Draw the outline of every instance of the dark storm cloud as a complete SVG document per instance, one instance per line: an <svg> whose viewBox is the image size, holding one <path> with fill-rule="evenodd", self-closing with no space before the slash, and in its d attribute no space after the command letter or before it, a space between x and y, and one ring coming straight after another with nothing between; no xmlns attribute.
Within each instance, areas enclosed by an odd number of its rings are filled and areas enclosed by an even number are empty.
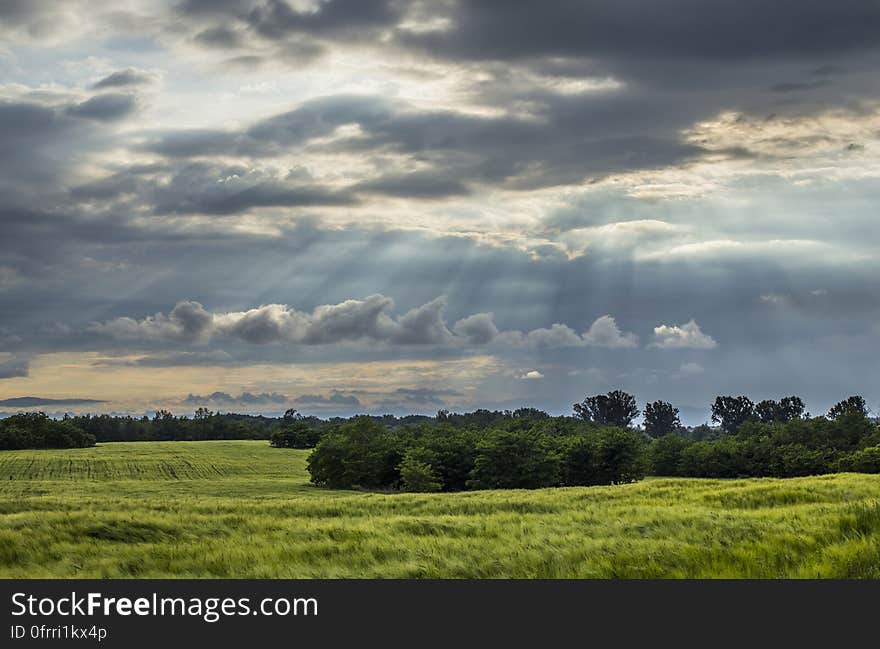
<svg viewBox="0 0 880 649"><path fill-rule="evenodd" d="M382 196L424 199L478 196L467 209L481 211L480 190L573 186L620 172L670 167L708 158L701 145L684 140L681 132L724 111L745 113L757 123L769 115L810 115L840 109L855 117L877 96L878 2L622 1L523 3L328 2L300 14L288 2L189 0L175 5L179 20L164 23L176 54L200 44L221 64L295 66L316 60L321 52L371 52L403 66L428 63L457 82L462 111L377 96L333 95L307 100L267 119L235 114L236 127L157 131L115 138L112 121L134 114L136 97L110 93L88 99L37 92L0 104L0 270L16 280L1 287L4 350L28 353L101 349L139 367L455 358L474 353L492 354L503 368L486 381L517 399L566 409L586 392L620 387L689 405L718 390L775 396L801 388L817 399L836 391L878 393L876 356L880 302L877 260L869 256L877 198L876 178L857 183L822 178L815 193L791 199L791 178L761 195L754 193L759 180L741 182L734 195L748 206L730 213L709 203L635 200L620 191L602 204L584 201L544 220L516 245L481 245L469 239L353 225L335 229L303 218L301 208L383 210ZM656 218L689 233L634 235L617 249L600 236L571 260L556 246L529 242L533 234L559 242L572 232L638 218ZM308 164L312 153L359 161L371 172L347 179L347 189L330 189L311 177L260 171L262 157ZM5 27L23 26L34 35L60 30L59 3L0 2ZM285 209L272 237L232 228L235 216L268 207ZM435 406L444 396L412 392L384 395L387 404ZM126 148L152 162L123 167L92 154ZM746 163L762 156L742 146L710 154ZM413 31L400 26L440 17L449 18L448 29ZM0 375L24 376L28 367L18 358L0 363ZM792 155L816 141L794 132L787 140ZM98 83L103 88L127 88L122 70ZM697 254L675 246L708 241L722 244ZM786 245L793 236L829 244L807 248ZM219 331L226 353L209 352L209 338ZM841 156L859 155L866 145L839 146ZM545 376L540 382L516 379L532 370ZM561 82L584 82L586 90L568 89ZM217 314L237 315L217 325ZM188 219L201 214L231 218Z"/></svg>
<svg viewBox="0 0 880 649"><path fill-rule="evenodd" d="M330 135L340 126L354 124L368 127L393 118L395 109L391 102L377 97L340 95L306 101L296 109L259 121L243 131L227 131L204 129L174 131L161 134L149 140L144 146L145 150L174 158L183 158L222 155L265 156L304 144L310 140Z"/></svg>
<svg viewBox="0 0 880 649"><path fill-rule="evenodd" d="M417 110L407 104L374 97L337 95L308 101L293 110L258 122L243 131L182 131L159 135L145 145L146 150L176 158L234 155L265 157L310 146L310 150L355 154L388 151L414 157L430 165L430 170L406 175L380 175L351 188L355 191L428 198L468 194L470 181L524 189L580 182L587 177L666 165L696 158L703 153L701 147L681 142L670 132L683 126L699 113L699 109L659 110L672 99L658 96L651 106L639 94L624 93L587 98L553 97L544 108L541 120L513 116L485 117L449 111ZM322 145L312 143L347 125L357 125L362 133Z"/></svg>
<svg viewBox="0 0 880 649"><path fill-rule="evenodd" d="M122 119L136 110L137 104L136 98L132 95L116 93L107 93L92 98L68 108L67 113L75 117L100 121L112 121Z"/></svg>
<svg viewBox="0 0 880 649"><path fill-rule="evenodd" d="M243 38L241 33L223 26L219 26L200 31L195 37L195 41L203 45L220 48L235 48L243 44Z"/></svg>
<svg viewBox="0 0 880 649"><path fill-rule="evenodd" d="M771 88L772 92L785 93L799 92L821 88L826 86L830 83L825 80L815 80L817 81L803 82L785 82L774 84Z"/></svg>
<svg viewBox="0 0 880 649"><path fill-rule="evenodd" d="M0 179L0 186L8 186L10 191L19 192L23 189L18 183L25 181L50 182L57 179L59 173L68 165L64 154L78 135L77 130L78 121L67 116L58 109L31 102L19 101L15 102L0 102ZM10 198L8 194L5 201L8 207Z"/></svg>
<svg viewBox="0 0 880 649"><path fill-rule="evenodd" d="M471 191L461 179L437 177L434 172L424 172L399 175L385 175L352 187L355 192L359 192L411 198L433 198L468 195Z"/></svg>
<svg viewBox="0 0 880 649"><path fill-rule="evenodd" d="M491 308L495 329L528 331L560 321L583 333L603 314L615 315L620 331L637 333L647 344L655 326L683 324L692 318L722 346L748 343L763 348L836 329L856 333L874 327L880 295L869 264L848 269L824 265L818 257L792 274L781 258L721 257L709 261L710 271L702 272L686 259L644 264L613 254L568 260L563 257L531 258L527 251L480 246L466 239L429 237L412 233L363 229L329 230L303 225L278 238L142 239L136 246L123 240L108 247L124 249L131 266L107 274L79 271L59 275L58 286L24 284L5 291L4 302L9 333L26 336L27 345L65 346L64 337L37 334L35 323L60 321L84 328L90 320L114 321L113 332L132 338L185 342L201 340L211 329L210 311L191 303L166 315L169 305L185 296L199 296L223 313L286 299L305 312L320 304L342 304L353 296L388 290L405 309L416 307L409 325L381 329L375 316L388 310L387 298L346 306L321 314L313 326L293 329L314 345L372 331L390 340L441 340L448 337L437 317L437 305L423 301L449 286L448 316L457 337L482 345L495 337L485 314ZM280 339L294 316L288 309L256 309L225 324L224 332L250 344ZM807 312L785 319L758 299L765 293L801 295ZM107 289L127 296L111 303L99 297ZM152 278L148 290L134 288L145 272ZM743 330L741 322L755 321L755 330ZM258 358L262 354L252 348L243 358ZM462 277L480 278L477 283L456 281ZM159 272L173 262L175 273ZM161 314L144 321L147 313ZM393 347L382 354L398 354Z"/></svg>
<svg viewBox="0 0 880 649"><path fill-rule="evenodd" d="M668 0L660 3L647 0L593 0L586 2L559 0L543 3L537 12L533 3L490 0L483 2L458 2L450 5L451 30L404 34L398 37L404 44L418 47L435 55L461 59L490 59L509 60L533 57L688 58L709 58L723 60L836 54L880 45L880 4L872 1L846 0L830 3L823 0L782 0L769 4L760 0Z"/></svg>
<svg viewBox="0 0 880 649"><path fill-rule="evenodd" d="M349 191L328 189L313 181L306 175L299 177L295 173L280 177L260 172L242 165L219 165L203 162L174 163L143 168L122 169L112 175L71 188L70 196L79 201L92 202L97 201L115 210L149 207L155 214L202 214L222 216L240 214L255 208L276 207L350 206L358 204L358 198Z"/></svg>
<svg viewBox="0 0 880 649"><path fill-rule="evenodd" d="M110 88L114 88L145 85L153 83L155 79L151 74L131 68L112 73L95 83L92 87L98 90Z"/></svg>
<svg viewBox="0 0 880 649"><path fill-rule="evenodd" d="M337 206L354 205L357 200L349 194L325 189L315 184L292 183L251 173L247 168L238 166L226 167L197 163L176 169L168 181L152 188L147 198L159 213L228 215L244 212L252 208L269 207Z"/></svg>
<svg viewBox="0 0 880 649"><path fill-rule="evenodd" d="M235 153L237 137L234 133L210 129L194 129L190 130L166 133L148 143L144 148L148 151L173 158L182 158L208 156Z"/></svg>
<svg viewBox="0 0 880 649"><path fill-rule="evenodd" d="M470 321L467 315L491 309L498 329L527 331L561 321L580 333L605 312L614 315L621 330L638 334L646 344L636 349L583 346L566 348L510 346L495 349L502 360L544 373L540 394L534 382L510 380L509 390L522 390L520 403L568 408L575 398L616 387L629 388L643 397L676 398L681 405L699 406L713 391L753 389L766 395L799 390L805 398L821 399L830 388L880 392L870 368L878 333L871 333L880 320L877 266L825 266L818 257L794 272L775 258L716 258L704 269L685 260L639 264L621 257L531 258L525 251L480 246L468 240L380 230L328 230L313 225L297 228L280 238L197 240L142 242L128 252L132 267L107 277L69 274L66 282L56 287L33 285L5 294L6 325L23 339L19 347L32 353L64 349L132 348L132 339L92 338L79 343L74 335L39 333L42 322L67 321L75 331L92 319L103 320L162 311L182 295L202 296L205 303L229 305L223 311L281 299L295 300L302 310L322 304L339 304L354 295L385 289L404 307L421 304L440 287L448 288L449 322ZM256 311L241 328L240 344L227 340L237 363L290 363L419 358L449 358L471 353L468 349L419 345L348 348L341 346L254 346L279 332L266 310ZM664 349L649 347L655 327L687 324L692 318L718 343L715 349ZM131 322L134 327L173 332L176 339L136 343L166 353L169 346L189 352L183 331L188 317L178 314ZM455 335L474 337L477 344L492 332L483 318L455 328ZM312 332L312 340L335 340L358 329L347 317L332 327L333 339ZM696 379L681 373L682 364L699 363L706 371ZM589 373L568 376L569 370L604 368L600 379ZM405 411L403 396L388 397L384 406L398 405ZM773 293L792 299L767 303L760 295ZM144 273L153 278L146 289L138 287ZM110 301L103 297L111 290L126 297ZM162 275L173 259L175 273ZM804 380L792 380L792 366ZM823 367L820 377L809 368ZM381 251L398 251L391 258Z"/></svg>
<svg viewBox="0 0 880 649"><path fill-rule="evenodd" d="M38 6L29 0L7 0L0 4L0 16L5 20L16 22L24 21L38 11Z"/></svg>
<svg viewBox="0 0 880 649"><path fill-rule="evenodd" d="M64 10L63 3L35 2L31 0L3 0L0 4L0 31L22 29L32 37L40 37L53 32L60 28L63 22L62 18L58 14Z"/></svg>
<svg viewBox="0 0 880 649"><path fill-rule="evenodd" d="M328 0L302 11L286 0L189 0L174 7L178 16L196 21L219 18L248 28L265 40L281 41L304 36L323 39L374 38L381 32L395 33L396 43L442 57L476 60L508 60L556 57L599 58L709 58L721 61L772 56L828 55L875 47L880 43L880 7L873 1L847 0L831 3L820 0L781 0L770 5L760 0L670 0L660 3L647 0L554 0L542 3L539 11L532 2L503 0L428 3L398 0ZM447 23L443 29L424 28L439 18Z"/></svg>
<svg viewBox="0 0 880 649"><path fill-rule="evenodd" d="M284 61L287 65L298 67L312 63L341 43L357 43L372 44L382 35L390 32L403 16L407 2L392 0L324 0L306 8L298 7L283 0L223 0L219 2L207 2L203 0L189 0L178 4L173 8L175 24L188 24L193 33L192 42L207 48L241 54L229 58L226 64L257 66L269 61ZM265 45L272 48L271 54L266 54Z"/></svg>

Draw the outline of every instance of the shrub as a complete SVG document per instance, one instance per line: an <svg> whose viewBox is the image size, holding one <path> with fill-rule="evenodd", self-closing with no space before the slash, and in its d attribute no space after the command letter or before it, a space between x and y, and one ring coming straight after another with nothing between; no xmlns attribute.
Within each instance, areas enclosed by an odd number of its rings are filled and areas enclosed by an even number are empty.
<svg viewBox="0 0 880 649"><path fill-rule="evenodd" d="M649 450L649 462L652 475L673 476L680 475L683 451L694 442L677 434L670 434L657 439L651 443Z"/></svg>
<svg viewBox="0 0 880 649"><path fill-rule="evenodd" d="M398 469L401 458L400 450L384 427L367 417L360 417L340 426L336 430L325 434L308 458L307 463L312 482L317 485L335 488L351 488L355 487L374 488L397 486L400 476Z"/></svg>
<svg viewBox="0 0 880 649"><path fill-rule="evenodd" d="M644 477L646 464L644 439L637 431L621 428L601 428L594 433L595 457L594 461L596 473L594 484L616 484L636 481Z"/></svg>
<svg viewBox="0 0 880 649"><path fill-rule="evenodd" d="M477 443L477 453L468 486L477 489L504 488L537 488L553 486L559 483L561 465L559 456L544 435L531 431L519 433L495 430L489 432Z"/></svg>
<svg viewBox="0 0 880 649"><path fill-rule="evenodd" d="M591 485L596 483L596 470L595 461L596 451L594 441L583 434L560 439L558 446L561 456L561 484L565 486Z"/></svg>
<svg viewBox="0 0 880 649"><path fill-rule="evenodd" d="M867 473L880 473L880 446L874 446L850 453L841 459L839 467L840 471L851 471Z"/></svg>
<svg viewBox="0 0 880 649"><path fill-rule="evenodd" d="M302 421L295 421L295 422L283 428L273 431L270 435L270 445L274 447L283 448L295 448L302 449L315 447L320 439L321 432Z"/></svg>
<svg viewBox="0 0 880 649"><path fill-rule="evenodd" d="M401 479L401 490L411 492L437 492L441 490L443 485L432 462L436 463L436 456L428 450L421 448L412 448L405 453L399 467Z"/></svg>

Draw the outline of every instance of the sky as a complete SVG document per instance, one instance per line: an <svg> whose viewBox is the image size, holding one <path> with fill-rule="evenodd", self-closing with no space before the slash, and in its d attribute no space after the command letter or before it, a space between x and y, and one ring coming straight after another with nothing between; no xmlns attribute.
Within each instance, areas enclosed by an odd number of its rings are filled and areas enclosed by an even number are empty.
<svg viewBox="0 0 880 649"><path fill-rule="evenodd" d="M756 400L798 394L816 415L849 394L863 394L874 411L880 410L880 239L877 227L880 163L880 2L873 0L561 0L544 2L415 0L69 0L64 2L2 1L0 14L0 411L144 413L163 407L183 415L201 406L223 411L276 413L292 407L308 414L411 413L533 406L564 415L587 395L623 388L645 401L668 400L693 424L704 420L715 394L746 394Z"/></svg>

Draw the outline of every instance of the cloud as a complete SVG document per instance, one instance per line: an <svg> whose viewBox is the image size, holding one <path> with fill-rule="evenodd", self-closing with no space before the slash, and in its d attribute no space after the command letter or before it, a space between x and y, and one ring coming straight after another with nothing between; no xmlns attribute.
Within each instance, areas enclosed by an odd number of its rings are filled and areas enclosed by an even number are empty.
<svg viewBox="0 0 880 649"><path fill-rule="evenodd" d="M289 399L285 395L273 392L269 393L260 393L256 394L245 391L236 396L226 392L216 391L208 395L203 396L201 395L189 394L183 401L184 404L191 405L203 405L225 403L231 404L252 405L275 405L287 403Z"/></svg>
<svg viewBox="0 0 880 649"><path fill-rule="evenodd" d="M364 95L338 94L306 100L292 110L259 120L239 130L189 129L159 133L142 144L144 150L175 159L222 155L269 158L304 150L314 153L361 156L367 151L390 153L423 169L414 172L366 174L350 187L352 191L424 199L462 196L472 193L479 184L523 190L583 182L587 178L681 162L700 156L704 150L696 143L683 141L678 131L690 124L684 115L677 114L672 125L663 121L673 119L668 112L649 111L643 98L626 94L592 97L588 99L554 98L541 103L541 118L514 114L477 115L449 109L425 109L406 100ZM618 120L615 115L623 113L639 121L639 126ZM355 135L346 135L342 128L356 129Z"/></svg>
<svg viewBox="0 0 880 649"><path fill-rule="evenodd" d="M545 378L544 374L537 370L530 370L518 376L519 379L524 380L534 380L541 379Z"/></svg>
<svg viewBox="0 0 880 649"><path fill-rule="evenodd" d="M269 173L236 165L223 167L207 163L194 163L176 169L167 177L163 177L149 187L149 193L143 197L152 203L158 212L172 214L196 214L229 215L242 213L254 208L281 207L329 206L355 205L357 200L347 192L330 190L313 183L304 183L277 177Z"/></svg>
<svg viewBox="0 0 880 649"><path fill-rule="evenodd" d="M542 3L540 13L526 3L185 0L163 3L61 2L0 2L1 53L9 73L0 88L0 347L32 360L31 375L14 379L24 394L42 394L52 372L78 365L105 376L125 376L126 390L154 391L127 381L164 373L184 383L176 393L202 392L217 379L212 364L282 375L307 362L329 371L338 361L430 361L433 373L457 356L485 353L499 369L472 379L455 376L472 405L540 399L566 409L575 397L568 372L589 367L603 374L579 378L597 392L622 386L686 403L757 380L774 392L877 391L875 324L880 320L879 258L871 237L876 217L880 114L878 6L864 1L774 3L680 0L661 5L644 0ZM699 381L669 381L688 354L639 354L637 344L687 345L672 324L662 341L651 335L657 323L674 323L684 313L723 345ZM383 395L405 402L394 387L432 382L423 369L415 382L382 372ZM545 363L555 368L542 382L510 382L517 370ZM299 393L327 395L336 377L311 384L296 382ZM769 308L760 295L787 296L786 308ZM181 299L199 299L191 314L171 308ZM24 362L5 360L13 374L21 374ZM220 342L229 356L210 356Z"/></svg>
<svg viewBox="0 0 880 649"><path fill-rule="evenodd" d="M233 356L222 350L213 350L206 352L183 352L151 354L135 358L111 359L102 359L93 363L98 366L158 367L199 366L228 365L234 362Z"/></svg>
<svg viewBox="0 0 880 649"><path fill-rule="evenodd" d="M309 314L284 305L271 304L240 312L209 313L198 302L179 302L168 315L159 313L141 320L124 317L90 326L92 331L122 339L164 340L184 342L204 342L212 336L226 337L257 345L280 342L305 345L316 345L367 340L404 345L423 345L448 343L453 336L446 326L442 315L447 301L442 296L395 319L388 315L394 304L390 298L376 294L361 300L347 300L338 304L318 306Z"/></svg>
<svg viewBox="0 0 880 649"><path fill-rule="evenodd" d="M545 348L574 347L580 346L584 344L582 339L572 328L567 325L557 323L548 328L541 328L533 330L527 333L524 338L524 342L526 345L540 349Z"/></svg>
<svg viewBox="0 0 880 649"><path fill-rule="evenodd" d="M664 349L713 349L717 347L717 342L710 336L702 332L699 325L693 319L683 325L660 325L654 328L654 341L649 346Z"/></svg>
<svg viewBox="0 0 880 649"><path fill-rule="evenodd" d="M391 313L394 307L393 299L377 293L361 300L349 299L337 304L317 306L310 314L282 304L271 304L240 312L209 313L199 302L179 302L169 314L159 313L140 320L124 317L90 325L90 331L123 340L161 340L204 343L213 337L230 338L257 345L284 343L296 345L320 345L366 341L405 346L449 346L498 344L539 349L591 346L613 349L637 347L639 338L634 334L621 332L614 318L608 315L598 318L582 337L569 326L557 323L548 328L538 328L524 334L517 331L498 332L492 313L477 313L457 321L450 330L444 316L448 301L447 296L440 296L395 318Z"/></svg>
<svg viewBox="0 0 880 649"><path fill-rule="evenodd" d="M446 296L441 296L428 303L409 311L400 318L392 336L392 342L399 344L442 344L452 341L453 335L447 327L444 318L444 312L448 301Z"/></svg>
<svg viewBox="0 0 880 649"><path fill-rule="evenodd" d="M112 73L93 84L92 88L99 90L110 88L128 87L133 86L147 85L155 82L155 76L150 73L132 68L126 68Z"/></svg>
<svg viewBox="0 0 880 649"><path fill-rule="evenodd" d="M29 376L29 361L24 358L20 358L13 355L5 358L0 358L0 379L23 377Z"/></svg>
<svg viewBox="0 0 880 649"><path fill-rule="evenodd" d="M634 348L638 346L638 336L632 333L623 333L619 328L614 318L609 315L604 315L595 320L588 331L583 334L583 340L587 345L610 348L610 349L623 348Z"/></svg>
<svg viewBox="0 0 880 649"><path fill-rule="evenodd" d="M169 314L159 313L140 320L124 317L103 323L94 323L89 327L94 332L125 340L163 340L189 342L203 341L210 335L214 317L197 301L178 302Z"/></svg>
<svg viewBox="0 0 880 649"><path fill-rule="evenodd" d="M107 403L106 401L94 399L74 398L54 398L32 397L19 397L15 398L9 398L0 400L0 406L5 407L21 407L23 408L45 406L70 405L81 405Z"/></svg>
<svg viewBox="0 0 880 649"><path fill-rule="evenodd" d="M832 4L781 0L759 13L753 1L719 0L708 4L699 0L677 0L661 7L649 0L596 0L588 4L560 1L547 3L540 12L533 12L525 2L444 4L442 12L452 25L448 29L425 32L398 32L403 44L422 49L436 56L458 59L491 59L507 61L541 57L634 60L649 66L652 60L707 59L720 62L777 56L812 57L818 54L829 56L854 50L876 48L880 41L880 10L874 3L846 0ZM817 33L814 25L824 25Z"/></svg>
<svg viewBox="0 0 880 649"><path fill-rule="evenodd" d="M588 346L612 349L638 348L638 336L632 333L625 333L620 330L614 318L608 314L596 319L587 331L580 335L568 325L557 323L548 328L534 329L523 335L518 332L504 332L498 338L512 344L538 349L553 349L569 347L581 347Z"/></svg>
<svg viewBox="0 0 880 649"><path fill-rule="evenodd" d="M445 178L433 172L414 173L395 175L384 175L374 179L357 184L353 189L357 192L377 194L409 198L422 198L431 199L456 196L464 196L470 194L471 190L462 179L454 178Z"/></svg>
<svg viewBox="0 0 880 649"><path fill-rule="evenodd" d="M456 335L465 339L469 344L480 345L486 344L491 342L498 336L499 331L494 322L494 313L477 313L457 321L454 325L453 330Z"/></svg>
<svg viewBox="0 0 880 649"><path fill-rule="evenodd" d="M133 113L137 106L136 98L132 95L116 93L106 93L69 107L66 112L71 116L103 122L119 120Z"/></svg>

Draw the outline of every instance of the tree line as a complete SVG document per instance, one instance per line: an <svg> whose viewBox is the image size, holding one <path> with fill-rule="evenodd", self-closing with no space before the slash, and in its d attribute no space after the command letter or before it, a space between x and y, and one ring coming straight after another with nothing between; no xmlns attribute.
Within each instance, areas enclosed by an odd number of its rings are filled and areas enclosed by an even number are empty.
<svg viewBox="0 0 880 649"><path fill-rule="evenodd" d="M324 419L306 417L291 408L281 418L215 413L200 407L192 417L179 417L161 409L151 418L86 415L54 420L41 413L19 414L0 420L0 449L91 446L94 442L235 439L267 439L274 447L314 449L307 462L313 483L334 488L402 489L412 491L453 491L469 489L590 485L629 482L646 475L718 478L809 475L841 471L880 472L880 429L860 395L841 400L823 415L811 416L798 396L752 402L747 396L718 396L711 406L711 425L684 427L677 408L665 401L649 402L640 410L633 395L617 390L588 397L573 406L572 416L553 416L534 408L453 413L442 409L435 417L390 415ZM633 424L641 414L643 418L640 427Z"/></svg>
<svg viewBox="0 0 880 649"><path fill-rule="evenodd" d="M96 442L95 436L74 425L68 420L55 420L40 412L34 413L20 413L0 420L0 450L55 448L80 448L94 446Z"/></svg>
<svg viewBox="0 0 880 649"><path fill-rule="evenodd" d="M318 433L296 419L273 436L272 445L302 447L317 443L307 462L311 478L316 485L337 488L401 489L407 491L451 491L487 488L525 488L609 484L635 481L646 475L718 478L813 475L841 471L880 472L880 425L870 418L863 396L852 396L834 405L826 414L814 417L807 413L803 402L797 395L753 402L746 396L717 396L710 409L713 426L683 427L676 407L665 401L649 402L641 412L633 395L617 390L574 403L572 417L554 417L530 407L514 411L477 411L460 415L441 410L433 423L391 430L370 419L356 419ZM640 429L632 426L639 414L645 415Z"/></svg>
<svg viewBox="0 0 880 649"><path fill-rule="evenodd" d="M594 427L548 417L534 419L510 419L483 430L467 427L456 427L448 423L424 424L393 431L367 418L358 418L327 431L309 456L307 466L314 484L331 488L397 489L420 492L612 484L641 480L645 471L645 439L638 430L608 426Z"/></svg>

